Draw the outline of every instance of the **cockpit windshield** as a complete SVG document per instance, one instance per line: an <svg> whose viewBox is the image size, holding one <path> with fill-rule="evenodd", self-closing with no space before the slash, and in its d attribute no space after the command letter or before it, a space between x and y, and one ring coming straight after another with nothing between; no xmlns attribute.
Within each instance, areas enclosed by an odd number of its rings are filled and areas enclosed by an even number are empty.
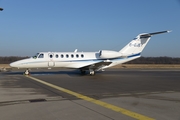
<svg viewBox="0 0 180 120"><path fill-rule="evenodd" d="M36 53L33 57L32 55L32 58L36 59L39 54L40 53Z"/></svg>
<svg viewBox="0 0 180 120"><path fill-rule="evenodd" d="M134 40L138 39L136 38L132 39Z"/></svg>

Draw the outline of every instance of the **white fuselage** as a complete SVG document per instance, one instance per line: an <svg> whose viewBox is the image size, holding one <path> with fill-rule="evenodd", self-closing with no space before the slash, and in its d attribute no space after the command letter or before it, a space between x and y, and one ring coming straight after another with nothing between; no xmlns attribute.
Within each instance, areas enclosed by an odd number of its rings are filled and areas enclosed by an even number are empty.
<svg viewBox="0 0 180 120"><path fill-rule="evenodd" d="M110 65L102 67L105 68L106 68L117 65L118 64L126 62L136 58L140 57L140 54L123 58L122 57L110 58L101 58L100 56L100 52L40 52L35 56L22 60L17 61L10 64L12 67L23 68L51 68L55 67L64 68L73 68L75 69L92 64L105 61L112 62Z"/></svg>

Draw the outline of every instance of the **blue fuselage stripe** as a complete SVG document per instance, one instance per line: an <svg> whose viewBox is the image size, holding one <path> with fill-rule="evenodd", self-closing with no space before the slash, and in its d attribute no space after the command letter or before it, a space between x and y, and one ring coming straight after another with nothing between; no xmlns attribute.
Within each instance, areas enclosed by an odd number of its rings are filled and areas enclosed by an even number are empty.
<svg viewBox="0 0 180 120"><path fill-rule="evenodd" d="M53 62L100 62L108 59L95 59L97 58L93 59L81 60L56 60ZM112 61L113 62L114 61L126 59L139 56L142 54L140 53L136 53L138 54L135 54L128 56L124 58L123 57L115 58L109 58L108 60ZM30 63L35 63L48 62L46 61L35 61L31 62L27 62Z"/></svg>

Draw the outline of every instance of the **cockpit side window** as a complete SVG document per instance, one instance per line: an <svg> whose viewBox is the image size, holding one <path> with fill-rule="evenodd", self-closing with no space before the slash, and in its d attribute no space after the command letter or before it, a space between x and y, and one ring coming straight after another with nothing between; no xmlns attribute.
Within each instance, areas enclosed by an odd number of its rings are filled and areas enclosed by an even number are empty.
<svg viewBox="0 0 180 120"><path fill-rule="evenodd" d="M39 54L38 52L36 55L32 56L32 58L36 59Z"/></svg>
<svg viewBox="0 0 180 120"><path fill-rule="evenodd" d="M44 54L41 54L37 57L40 58L44 58Z"/></svg>

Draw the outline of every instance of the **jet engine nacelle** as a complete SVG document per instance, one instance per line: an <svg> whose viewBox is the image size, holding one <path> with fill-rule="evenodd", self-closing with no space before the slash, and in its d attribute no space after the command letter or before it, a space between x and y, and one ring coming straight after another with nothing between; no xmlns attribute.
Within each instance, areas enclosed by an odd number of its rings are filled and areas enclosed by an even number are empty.
<svg viewBox="0 0 180 120"><path fill-rule="evenodd" d="M102 58L116 58L121 56L123 55L119 52L115 51L103 50L101 50L99 53L99 57Z"/></svg>

